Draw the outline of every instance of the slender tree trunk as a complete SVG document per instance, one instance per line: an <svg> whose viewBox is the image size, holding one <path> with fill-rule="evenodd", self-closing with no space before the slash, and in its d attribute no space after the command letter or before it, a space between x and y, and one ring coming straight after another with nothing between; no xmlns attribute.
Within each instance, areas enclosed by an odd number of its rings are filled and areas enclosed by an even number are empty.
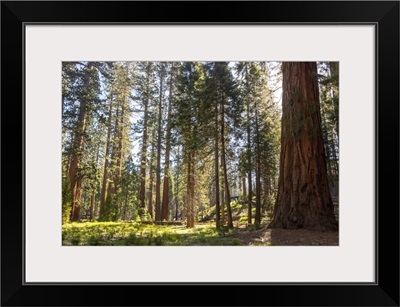
<svg viewBox="0 0 400 307"><path fill-rule="evenodd" d="M151 69L149 64L146 69L146 94L144 108L144 113L143 134L142 143L141 158L140 183L141 181L140 188L140 193L139 198L140 196L141 209L140 216L144 213L145 208L146 194L146 174L147 154L148 132L149 109L150 83L150 77Z"/></svg>
<svg viewBox="0 0 400 307"><path fill-rule="evenodd" d="M335 138L334 132L332 127L331 134L331 143L330 141L331 150L330 148L331 153L332 171L333 169L332 174L333 172L336 176L337 177L339 173L339 169L338 160L336 152L336 146L338 146L337 142L337 138Z"/></svg>
<svg viewBox="0 0 400 307"><path fill-rule="evenodd" d="M242 181L243 197L244 198L246 198L247 194L246 187L246 179L245 174L243 174Z"/></svg>
<svg viewBox="0 0 400 307"><path fill-rule="evenodd" d="M125 195L125 202L122 214L120 215L123 217L120 217L124 220L128 220L127 217L128 200L128 190L126 190Z"/></svg>
<svg viewBox="0 0 400 307"><path fill-rule="evenodd" d="M94 217L94 209L95 205L94 207L95 201L95 190L92 190L91 197L90 213L90 221L93 221Z"/></svg>
<svg viewBox="0 0 400 307"><path fill-rule="evenodd" d="M247 104L247 111L246 109L247 117L247 160L248 190L247 196L248 204L248 224L251 225L252 223L252 179L251 164L252 166L251 159L251 137L250 116L250 105L248 101Z"/></svg>
<svg viewBox="0 0 400 307"><path fill-rule="evenodd" d="M267 177L263 177L262 184L263 182L263 199L262 212L266 213L265 212L267 211L267 207L269 198L269 181ZM266 174L266 171L265 172Z"/></svg>
<svg viewBox="0 0 400 307"><path fill-rule="evenodd" d="M94 186L92 189L91 201L90 214L90 221L93 221L95 217L94 215L95 211L95 197L96 189ZM96 166L98 166L100 151L100 143L99 141L97 148L96 159L95 164L96 162ZM102 135L104 132L104 125L102 125Z"/></svg>
<svg viewBox="0 0 400 307"><path fill-rule="evenodd" d="M194 217L195 213L194 202L194 187L195 183L194 172L194 155L193 153L189 153L188 162L188 173L187 198L187 227L189 228L193 228L194 226Z"/></svg>
<svg viewBox="0 0 400 307"><path fill-rule="evenodd" d="M222 164L224 176L225 196L227 211L227 225L229 228L233 228L233 224L231 208L230 203L230 195L228 179L227 174L226 158L225 149L225 129L224 124L225 126L224 113L224 107L225 106L221 105L221 150Z"/></svg>
<svg viewBox="0 0 400 307"><path fill-rule="evenodd" d="M315 62L286 62L282 63L283 79L282 124L280 168L277 199L274 210L274 217L269 228L300 228L323 231L337 230L337 223L335 219L334 210L331 197L326 167L326 161L321 126L321 119L317 75L317 67Z"/></svg>
<svg viewBox="0 0 400 307"><path fill-rule="evenodd" d="M153 197L154 179L154 170L151 170L149 183L148 200L148 211L150 214L152 220L154 220L153 205ZM151 169L153 169L152 167Z"/></svg>
<svg viewBox="0 0 400 307"><path fill-rule="evenodd" d="M74 147L72 153L70 169L70 174L69 174L71 185L71 206L72 204L71 219L73 221L78 221L80 218L80 210L81 194L82 178L80 172L80 163L81 161L84 142L84 134L86 130L87 113L87 109L88 105L87 97L83 97L80 103L79 113L76 132L75 131L74 143ZM89 61L87 68L84 78L85 91L89 91L90 85L90 77L89 73L92 67L92 63Z"/></svg>
<svg viewBox="0 0 400 307"><path fill-rule="evenodd" d="M214 148L215 176L215 186L216 208L216 228L220 228L221 224L220 217L220 197L219 192L220 194L219 177L219 143L218 145L219 136L218 129L219 125L218 120L218 105L216 102L215 107L215 139Z"/></svg>
<svg viewBox="0 0 400 307"><path fill-rule="evenodd" d="M150 214L152 220L154 220L153 207L153 198L154 178L154 164L155 148L155 144L153 140L152 144L150 156L150 180L148 198L148 211ZM155 135L155 129L153 129L152 134L152 138L154 141Z"/></svg>
<svg viewBox="0 0 400 307"><path fill-rule="evenodd" d="M104 165L103 176L102 187L100 199L100 209L99 216L100 220L104 219L105 209L106 192L108 189L108 167L110 156L109 158L110 152L111 133L112 111L112 99L113 101L112 92L112 88L111 90L111 94L109 111L107 127L107 133L106 148Z"/></svg>
<svg viewBox="0 0 400 307"><path fill-rule="evenodd" d="M333 171L337 176L339 171L338 163L338 159L336 153L336 147L338 146L339 138L339 90L338 86L339 82L339 62L329 62L330 73L331 77L337 78L337 83L332 84L332 88L331 95L333 103L334 109L334 124L336 124L332 128L330 132L331 138L331 142L330 142L332 158L332 165Z"/></svg>
<svg viewBox="0 0 400 307"><path fill-rule="evenodd" d="M164 77L162 72L161 71L160 78L160 93L158 109L158 124L157 147L157 155L156 178L156 190L155 213L155 221L161 221L161 191L160 193L161 185L161 140L162 126L161 128L162 122L162 110L163 88L163 79Z"/></svg>
<svg viewBox="0 0 400 307"><path fill-rule="evenodd" d="M328 128L324 114L323 114L321 119L322 131L324 140L326 156L327 167L327 171L329 178L332 178L332 167L333 163L332 159L332 155L330 151L333 140L330 139Z"/></svg>
<svg viewBox="0 0 400 307"><path fill-rule="evenodd" d="M256 173L255 171L256 179L256 203L255 224L256 228L259 228L261 224L261 160L260 139L260 133L259 128L258 117L257 104L256 107L255 125L256 135Z"/></svg>
<svg viewBox="0 0 400 307"><path fill-rule="evenodd" d="M224 194L224 190L223 190L219 193L221 193L220 202L221 200L221 226L224 226L225 224L225 203Z"/></svg>
<svg viewBox="0 0 400 307"><path fill-rule="evenodd" d="M250 104L249 97L246 102L246 117L247 139L247 150L246 155L247 159L247 163L248 187L247 199L248 205L248 225L252 225L252 193L253 195L252 186L252 174L251 169L252 171L251 150L251 133L250 110ZM249 79L248 65L246 65L245 69L246 87L248 92L250 91L249 87L249 83L248 79Z"/></svg>
<svg viewBox="0 0 400 307"><path fill-rule="evenodd" d="M112 193L113 195L115 190L114 187L114 180L115 178L116 166L114 166L116 158L117 153L117 149L114 145L112 148L110 161L109 164L110 179L113 180L108 183L107 196L112 196ZM119 121L120 117L119 110L119 106L117 105L114 127L113 140L112 140L115 145L118 133Z"/></svg>
<svg viewBox="0 0 400 307"><path fill-rule="evenodd" d="M170 175L170 160L171 138L171 117L172 109L173 89L174 75L173 77L174 70L173 72L174 67L172 65L171 70L169 92L168 107L167 116L166 139L165 162L164 180L163 189L163 196L161 212L161 216L162 220L168 220L169 206L169 197L170 185L169 181Z"/></svg>
<svg viewBox="0 0 400 307"><path fill-rule="evenodd" d="M70 175L71 168L72 164L73 154L73 150L70 150L68 154L68 157L66 169L67 174ZM70 147L73 149L73 145L75 144L75 136L72 132L71 135Z"/></svg>
<svg viewBox="0 0 400 307"><path fill-rule="evenodd" d="M124 148L123 149L124 139L124 128L125 124L124 120L126 103L127 103L127 97L124 97L121 112L121 118L118 130L118 140L117 157L115 174L114 181L114 191L117 192L118 190L119 183L121 174L121 168L123 152Z"/></svg>
<svg viewBox="0 0 400 307"><path fill-rule="evenodd" d="M338 87L335 85L333 85L332 88L333 103L334 107L335 125L337 135L339 138L339 103L338 99L339 99ZM338 81L339 83L339 63L337 62L329 62L330 74L334 77L338 79L337 83Z"/></svg>
<svg viewBox="0 0 400 307"><path fill-rule="evenodd" d="M176 204L175 211L175 220L178 220L179 201L178 197L179 193L179 177L180 159L180 147L178 147L177 158L177 162L176 169L177 167L176 176L175 183L176 181L175 188L175 206Z"/></svg>

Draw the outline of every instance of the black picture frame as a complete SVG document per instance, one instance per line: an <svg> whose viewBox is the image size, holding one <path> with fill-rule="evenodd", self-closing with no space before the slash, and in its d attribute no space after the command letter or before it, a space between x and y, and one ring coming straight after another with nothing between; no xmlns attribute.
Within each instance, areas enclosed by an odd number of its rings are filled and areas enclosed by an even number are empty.
<svg viewBox="0 0 400 307"><path fill-rule="evenodd" d="M399 1L295 1L200 2L194 1L179 2L129 1L2 1L1 6L1 211L1 306L8 306L188 306L399 306ZM237 283L227 284L212 283L130 284L25 284L23 275L24 259L23 255L24 247L23 235L24 223L23 209L25 201L24 158L25 133L24 128L24 24L33 22L46 24L93 23L147 23L186 24L190 23L239 24L373 24L376 30L376 155L376 282L365 284L340 283L336 284Z"/></svg>

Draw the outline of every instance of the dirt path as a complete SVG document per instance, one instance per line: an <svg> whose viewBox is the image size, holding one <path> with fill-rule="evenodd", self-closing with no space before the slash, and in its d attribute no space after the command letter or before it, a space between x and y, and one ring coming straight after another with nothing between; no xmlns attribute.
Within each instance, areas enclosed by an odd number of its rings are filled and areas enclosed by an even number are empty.
<svg viewBox="0 0 400 307"><path fill-rule="evenodd" d="M339 245L339 237L338 232L322 232L299 229L262 229L255 231L245 231L238 233L232 236L241 240L246 245L263 245L267 243L278 246L300 246L304 245L309 246L335 246Z"/></svg>

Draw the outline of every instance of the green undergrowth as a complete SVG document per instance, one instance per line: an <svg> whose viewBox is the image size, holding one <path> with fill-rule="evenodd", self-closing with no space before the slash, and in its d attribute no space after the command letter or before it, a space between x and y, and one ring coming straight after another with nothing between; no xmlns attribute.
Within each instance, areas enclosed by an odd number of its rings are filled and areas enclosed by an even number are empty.
<svg viewBox="0 0 400 307"><path fill-rule="evenodd" d="M219 230L215 229L215 225L209 223L196 225L195 228L185 228L187 226L169 225L142 224L139 222L86 222L82 223L71 223L62 225L62 244L65 246L75 245L94 246L190 246L194 245L215 246L225 246L245 245L239 238L232 237L241 230L222 228Z"/></svg>

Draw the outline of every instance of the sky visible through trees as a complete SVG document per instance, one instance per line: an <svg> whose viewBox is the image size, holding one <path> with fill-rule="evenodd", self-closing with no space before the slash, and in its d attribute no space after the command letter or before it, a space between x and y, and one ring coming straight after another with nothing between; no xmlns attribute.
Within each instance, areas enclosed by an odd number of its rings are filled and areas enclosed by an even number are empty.
<svg viewBox="0 0 400 307"><path fill-rule="evenodd" d="M179 225L189 229L206 225L218 229L252 228L256 230L265 227L337 231L337 222L334 215L335 189L338 181L339 165L339 66L337 62L287 62L292 64L272 62L62 62L62 216L63 226L78 222L91 223L137 223L143 225ZM323 210L321 206L315 198L324 199Z"/></svg>

